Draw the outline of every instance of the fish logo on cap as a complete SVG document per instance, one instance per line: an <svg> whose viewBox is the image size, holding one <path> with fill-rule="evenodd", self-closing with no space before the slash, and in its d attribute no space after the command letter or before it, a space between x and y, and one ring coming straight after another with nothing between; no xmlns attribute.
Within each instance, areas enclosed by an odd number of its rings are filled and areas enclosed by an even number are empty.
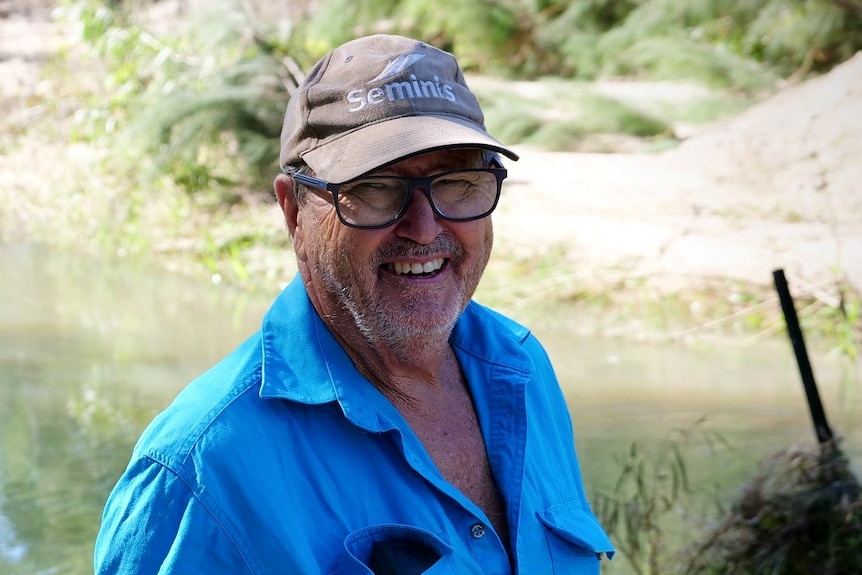
<svg viewBox="0 0 862 575"><path fill-rule="evenodd" d="M370 84L389 79L398 76L405 70L421 59L426 56L422 54L402 54L395 59L390 61L380 74L366 83Z"/></svg>

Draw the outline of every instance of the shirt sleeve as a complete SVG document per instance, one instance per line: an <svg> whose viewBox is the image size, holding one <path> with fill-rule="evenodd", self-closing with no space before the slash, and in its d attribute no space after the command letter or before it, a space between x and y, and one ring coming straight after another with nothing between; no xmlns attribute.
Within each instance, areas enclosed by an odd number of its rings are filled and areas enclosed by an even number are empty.
<svg viewBox="0 0 862 575"><path fill-rule="evenodd" d="M96 575L172 575L208 573L212 575L253 573L247 563L210 511L199 500L185 482L169 469L147 457L141 457L132 462L113 490L106 504L99 533L95 544L94 563Z"/></svg>

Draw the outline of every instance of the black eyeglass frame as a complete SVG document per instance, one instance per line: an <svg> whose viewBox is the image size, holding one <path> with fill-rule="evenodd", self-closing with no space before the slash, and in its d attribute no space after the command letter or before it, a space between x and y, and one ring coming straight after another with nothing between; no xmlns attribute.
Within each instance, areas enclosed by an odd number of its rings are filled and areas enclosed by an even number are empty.
<svg viewBox="0 0 862 575"><path fill-rule="evenodd" d="M338 217L342 224L355 229L381 229L392 225L399 221L405 214L413 196L414 191L418 188L424 193L435 214L443 220L455 222L466 222L481 219L490 215L495 209L499 201L503 182L508 174L507 169L500 167L486 167L482 168L466 168L446 171L425 177L408 177L383 175L379 176L367 175L339 183L333 183L301 173L286 171L285 173L293 178L295 182L313 189L326 191L331 194L331 199L326 199L334 206ZM370 225L357 224L346 221L339 208L338 194L341 187L361 180L370 178L379 179L397 180L405 183L407 190L403 203L397 212L395 217L386 223ZM496 194L493 203L489 209L480 215L463 218L459 218L448 216L441 212L431 196L431 183L439 178L452 173L477 172L489 173L495 176L496 182Z"/></svg>

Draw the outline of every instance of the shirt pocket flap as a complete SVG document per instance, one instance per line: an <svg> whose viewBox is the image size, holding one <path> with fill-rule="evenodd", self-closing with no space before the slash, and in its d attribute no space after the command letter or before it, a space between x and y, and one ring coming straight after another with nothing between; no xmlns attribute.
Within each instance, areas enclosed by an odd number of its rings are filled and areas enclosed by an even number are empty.
<svg viewBox="0 0 862 575"><path fill-rule="evenodd" d="M412 526L395 524L386 524L366 527L348 535L344 542L344 550L338 565L337 575L389 574L393 573L415 575L426 573L454 574L451 565L452 547L434 534Z"/></svg>
<svg viewBox="0 0 862 575"><path fill-rule="evenodd" d="M600 555L605 554L608 558L612 558L615 552L613 545L596 517L579 502L570 502L562 504L555 505L537 513L540 520L550 531L563 540Z"/></svg>

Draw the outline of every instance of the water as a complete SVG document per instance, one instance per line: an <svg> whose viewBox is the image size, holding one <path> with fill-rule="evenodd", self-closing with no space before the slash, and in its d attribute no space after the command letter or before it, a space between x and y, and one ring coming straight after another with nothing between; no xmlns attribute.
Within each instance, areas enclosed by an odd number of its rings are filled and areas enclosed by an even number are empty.
<svg viewBox="0 0 862 575"><path fill-rule="evenodd" d="M4 575L60 574L69 575L92 573L92 547L105 498L127 462L130 449L143 427L182 387L255 330L271 299L235 292L220 286L202 285L123 262L105 262L34 247L0 244L0 572ZM813 445L814 437L790 346L779 340L745 348L698 349L607 340L588 340L568 335L557 325L536 328L555 362L572 412L588 490L610 489L633 442L654 449L680 430L718 433L733 447L710 449L697 440L685 454L693 483L704 492L704 508L712 498L729 498L766 456L795 444ZM836 358L819 357L813 362L828 416L844 438L844 451L855 461L862 461L862 429L859 422L860 402ZM613 573L626 573L624 562L614 560Z"/></svg>

